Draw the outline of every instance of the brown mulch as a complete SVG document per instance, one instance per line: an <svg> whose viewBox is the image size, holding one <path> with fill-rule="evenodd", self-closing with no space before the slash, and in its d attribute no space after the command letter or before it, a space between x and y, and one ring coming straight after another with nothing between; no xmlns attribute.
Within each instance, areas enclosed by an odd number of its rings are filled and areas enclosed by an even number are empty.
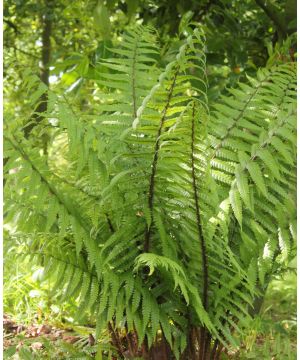
<svg viewBox="0 0 300 360"><path fill-rule="evenodd" d="M3 320L4 340L3 347L4 345L4 350L8 348L13 344L15 336L22 334L27 339L42 337L47 338L52 341L55 341L60 339L68 343L73 344L81 338L69 333L73 331L70 329L60 329L56 327L49 324L34 324L28 325L18 324L8 315L4 313ZM31 348L34 350L39 350L43 348L43 344L38 341L31 343ZM20 341L18 345L20 348L23 344L23 341ZM90 337L94 337L91 334Z"/></svg>

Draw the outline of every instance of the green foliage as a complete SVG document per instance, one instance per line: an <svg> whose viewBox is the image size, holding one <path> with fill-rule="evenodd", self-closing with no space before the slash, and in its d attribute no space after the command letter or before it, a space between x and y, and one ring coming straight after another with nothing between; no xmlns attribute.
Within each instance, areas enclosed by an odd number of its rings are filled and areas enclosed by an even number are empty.
<svg viewBox="0 0 300 360"><path fill-rule="evenodd" d="M260 313L256 315L250 324L248 329L244 335L243 343L245 344L244 349L240 349L232 358L247 359L267 358L271 356L282 359L296 359L296 353L296 290L297 277L294 271L290 270L281 275L275 277L269 284Z"/></svg>
<svg viewBox="0 0 300 360"><path fill-rule="evenodd" d="M115 57L106 57L97 64L93 75L97 98L87 113L72 105L67 94L55 93L41 86L28 72L25 77L31 103L37 102L43 90L47 92L49 105L35 129L38 135L49 129L50 138L49 149L42 151L36 144L33 137L25 138L19 127L8 122L5 131L5 194L6 222L10 227L11 235L21 238L29 258L44 266L45 277L54 282L53 292L59 294L61 300L76 299L79 305L78 317L89 311L97 320L97 338L109 326L112 336L118 328L137 334L139 346L146 338L149 348L162 332L177 359L187 346L190 328L195 328L211 336L213 344L238 346L237 333L242 333L251 320L249 312L255 298L260 295L257 286L264 287L271 276L289 261L295 250L295 211L296 71L294 63L285 63L259 70L256 77L249 77L247 83L240 83L217 103L209 105L204 34L202 28L190 26L179 50L163 69L160 63L155 31L150 27L135 26L122 36L121 42L109 50Z"/></svg>

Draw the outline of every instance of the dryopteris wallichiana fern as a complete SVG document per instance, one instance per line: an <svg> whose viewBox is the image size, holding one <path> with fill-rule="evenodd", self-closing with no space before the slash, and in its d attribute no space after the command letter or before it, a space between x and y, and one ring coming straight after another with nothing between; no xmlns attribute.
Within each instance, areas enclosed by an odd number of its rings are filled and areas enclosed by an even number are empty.
<svg viewBox="0 0 300 360"><path fill-rule="evenodd" d="M44 120L36 125L36 131L50 131L52 138L48 154L43 154L35 144L33 138L26 139L20 130L20 123L7 125L4 136L7 161L5 168L6 185L5 192L6 221L15 229L12 235L22 237L31 257L42 262L49 277L55 280L54 291L61 291L61 299L78 298L78 318L87 310L96 316L96 338L107 329L110 333L116 356L121 359L141 356L146 359L219 359L222 351L230 346L239 346L239 336L247 326L254 301L265 289L270 277L284 265L294 253L295 225L295 144L296 138L295 63L286 63L258 71L257 78L249 78L248 83L241 83L217 104L208 105L204 46L205 42L203 31L196 27L186 39L172 62L162 70L157 63L159 53L154 30L138 26L126 33L118 47L110 50L116 57L101 61L101 73L95 68L95 83L98 101L89 115L71 107L65 96L51 92L33 76L27 73L25 85L30 95L29 99L35 107L42 93L48 90L48 111L42 114Z"/></svg>

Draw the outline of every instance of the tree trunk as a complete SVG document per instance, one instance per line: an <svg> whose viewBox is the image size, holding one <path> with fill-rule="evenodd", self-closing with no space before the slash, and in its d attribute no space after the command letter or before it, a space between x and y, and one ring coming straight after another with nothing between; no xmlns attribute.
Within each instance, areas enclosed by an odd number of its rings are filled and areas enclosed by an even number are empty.
<svg viewBox="0 0 300 360"><path fill-rule="evenodd" d="M40 65L40 79L48 88L49 84L49 65L51 57L51 45L52 23L52 18L53 4L52 0L45 0L45 12L41 19L42 25L42 49ZM39 99L39 103L36 109L35 109L38 114L34 114L30 124L24 128L24 134L27 139L31 132L36 125L41 122L43 118L40 114L47 111L47 106L48 96L46 91ZM44 152L47 152L47 146L48 138L45 136L43 136L43 140Z"/></svg>

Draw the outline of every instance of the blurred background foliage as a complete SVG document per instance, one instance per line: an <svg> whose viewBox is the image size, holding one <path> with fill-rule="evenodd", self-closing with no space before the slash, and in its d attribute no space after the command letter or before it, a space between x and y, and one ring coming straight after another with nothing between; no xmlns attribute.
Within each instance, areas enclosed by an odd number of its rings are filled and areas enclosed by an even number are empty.
<svg viewBox="0 0 300 360"><path fill-rule="evenodd" d="M55 83L59 79L60 86L76 93L83 86L87 88L88 79L94 78L95 66L98 59L108 57L110 43L120 36L124 29L134 23L152 24L155 28L163 45L161 61L167 63L170 55L180 47L179 33L188 31L187 24L191 21L201 23L207 36L207 48L208 74L210 86L210 96L213 100L220 95L227 85L231 85L246 75L255 72L258 68L266 65L270 57L276 53L276 44L281 44L296 31L296 0L280 0L275 2L259 0L143 0L108 0L70 1L61 0L25 1L15 1L7 0L4 5L4 48L5 102L14 114L18 111L24 111L26 96L21 86L23 67L39 71L45 83ZM290 38L285 56L294 58L296 39Z"/></svg>
<svg viewBox="0 0 300 360"><path fill-rule="evenodd" d="M38 1L6 0L4 4L4 102L5 124L23 128L26 136L31 136L35 139L37 148L48 142L53 130L46 129L44 134L37 134L34 125L35 118L24 80L29 72L37 74L44 84L55 92L63 93L74 106L91 114L97 107L97 92L95 88L98 73L106 70L98 64L99 60L110 56L110 46L117 40L122 39L122 32L136 23L153 25L159 35L161 50L159 60L164 66L181 45L180 33L189 33L188 23L193 22L202 23L207 39L207 72L209 84L209 100L213 102L226 92L226 88L246 79L247 75L253 75L259 67L269 66L275 63L296 60L296 0L120 0L72 0L44 0ZM88 343L88 331L79 330L78 325L93 324L93 320L85 313L78 322L76 318L77 303L71 299L67 304L57 306L50 283L43 281L43 267L33 265L17 237L12 237L5 229L4 234L4 312L13 318L18 324L49 323L62 327L67 325L82 335L75 345L58 339L55 345L42 337L43 353L32 354L31 341L20 334L8 342L4 354L7 359L15 356L17 343L21 341L24 345L18 358L64 358L65 354L79 354L81 350L86 358L97 353L96 345ZM296 359L296 317L296 283L295 264L288 264L286 271L270 283L261 311L255 317L244 340L244 347L231 356L238 359ZM57 138L48 149L50 157L55 151L55 146L62 146ZM36 110L40 112L46 109L48 99L43 99ZM6 223L6 229L13 225ZM102 346L107 346L104 339ZM39 91L34 96L39 97ZM63 159L58 160L63 164Z"/></svg>

